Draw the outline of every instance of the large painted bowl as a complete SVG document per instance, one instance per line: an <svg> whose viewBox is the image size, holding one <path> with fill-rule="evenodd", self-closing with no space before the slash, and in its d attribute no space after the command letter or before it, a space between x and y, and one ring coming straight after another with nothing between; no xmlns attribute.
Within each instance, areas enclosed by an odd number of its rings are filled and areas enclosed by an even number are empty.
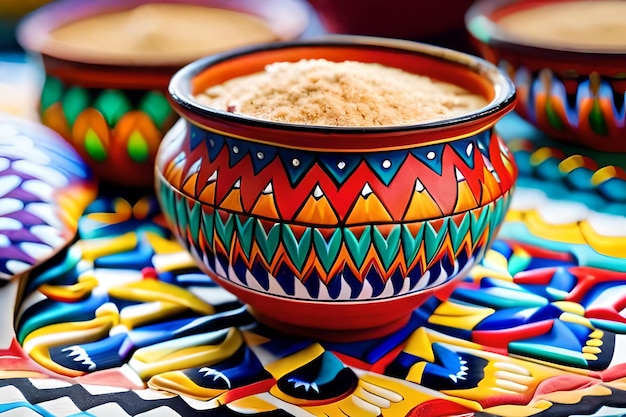
<svg viewBox="0 0 626 417"><path fill-rule="evenodd" d="M156 190L172 231L211 277L250 306L251 311L262 322L280 330L321 338L346 340L380 336L396 330L406 323L415 308L434 294L445 297L456 280L481 258L495 235L509 205L517 171L513 158L492 127L514 106L515 94L513 83L494 66L476 57L428 45L391 39L338 35L317 39L274 44L212 56L187 65L172 78L169 91L173 108L183 117L165 137L156 159ZM266 121L205 107L197 102L196 94L231 77L258 72L270 63L311 58L376 62L457 84L485 97L489 105L465 116L416 125L360 128L299 125Z"/></svg>
<svg viewBox="0 0 626 417"><path fill-rule="evenodd" d="M192 31L181 12L169 17L155 17L154 4L179 4L225 10L251 16L267 25L276 41L292 39L301 35L309 26L310 7L299 0L274 0L261 2L247 0L58 0L33 12L22 21L18 29L18 40L24 49L41 57L46 76L41 95L39 110L42 123L58 132L67 139L92 167L97 177L103 181L126 186L151 186L154 179L154 158L163 136L171 127L178 117L169 105L166 96L167 86L173 74L185 64L212 53L255 43L265 43L269 39L238 36L223 23L221 35L203 43L203 49L189 50L182 45L176 45L169 39L177 36L186 39L201 35ZM109 46L110 39L92 39L95 35L90 32L84 36L89 42L73 42L55 37L55 31L69 24L100 16L108 16L125 11L135 12L143 9L144 15L138 14L112 29L120 33L114 37L130 44L143 43L150 46L138 54L122 54ZM159 51L154 44L163 43L163 50ZM150 16L150 23L146 22L145 15Z"/></svg>
<svg viewBox="0 0 626 417"><path fill-rule="evenodd" d="M477 0L466 14L466 25L479 52L483 57L502 68L515 82L519 99L516 110L521 116L548 135L567 144L580 145L602 151L613 152L626 152L626 114L625 109L626 79L624 75L626 68L626 42L619 31L626 32L622 17L626 6L622 0L603 2L572 0ZM548 41L540 34L553 34L562 31L543 21L538 29L531 22L527 25L529 33L525 34L509 29L502 23L516 13L528 13L537 7L553 8L562 6L564 10L560 14L568 18L567 39ZM585 31L609 36L614 33L613 38L606 45L589 38ZM606 10L604 16L600 10L579 11L583 3L593 4ZM606 11L615 16L610 20L606 15ZM612 23L620 18L622 23ZM549 15L544 14L543 19L547 20Z"/></svg>

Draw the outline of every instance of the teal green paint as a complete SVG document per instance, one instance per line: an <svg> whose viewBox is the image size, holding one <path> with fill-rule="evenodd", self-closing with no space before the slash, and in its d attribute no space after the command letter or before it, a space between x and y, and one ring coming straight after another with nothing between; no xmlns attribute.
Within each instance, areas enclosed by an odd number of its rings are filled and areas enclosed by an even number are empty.
<svg viewBox="0 0 626 417"><path fill-rule="evenodd" d="M176 221L180 230L183 234L183 238L187 239L186 238L188 227L189 225L187 207L187 203L186 198L177 196L175 205L176 211Z"/></svg>
<svg viewBox="0 0 626 417"><path fill-rule="evenodd" d="M202 220L201 225L202 231L208 247L214 250L214 236L216 228L215 223L215 215L214 210L212 207L208 210L203 210Z"/></svg>
<svg viewBox="0 0 626 417"><path fill-rule="evenodd" d="M64 113L71 130L76 120L82 111L89 107L89 94L85 89L78 87L71 87L66 92L62 100L62 105Z"/></svg>
<svg viewBox="0 0 626 417"><path fill-rule="evenodd" d="M157 128L161 130L163 129L165 121L174 113L165 96L157 91L150 91L144 96L139 105L139 109L149 116Z"/></svg>
<svg viewBox="0 0 626 417"><path fill-rule="evenodd" d="M369 225L364 227L360 238L357 238L355 234L351 232L349 228L344 228L344 240L349 253L357 268L361 268L364 262L371 245L372 239L371 234L372 226Z"/></svg>
<svg viewBox="0 0 626 417"><path fill-rule="evenodd" d="M93 104L93 107L100 112L109 126L110 127L114 127L123 116L132 109L131 105L124 93L119 90L111 89L106 89L96 98Z"/></svg>
<svg viewBox="0 0 626 417"><path fill-rule="evenodd" d="M254 218L240 215L236 216L236 229L237 237L239 244L245 255L247 259L250 259L252 245L253 241L255 220Z"/></svg>
<svg viewBox="0 0 626 417"><path fill-rule="evenodd" d="M271 263L275 256L280 242L281 232L280 234L281 229L280 224L276 223L272 224L267 234L262 224L262 221L257 219L254 230L255 240L261 252L269 264Z"/></svg>
<svg viewBox="0 0 626 417"><path fill-rule="evenodd" d="M523 256L517 255L514 251L508 261L508 270L512 277L520 272L524 271L530 264L532 257L530 256Z"/></svg>
<svg viewBox="0 0 626 417"><path fill-rule="evenodd" d="M228 213L225 222L220 214L214 213L214 221L216 234L219 239L222 243L225 249L228 251L231 249L234 234L235 224L235 215Z"/></svg>
<svg viewBox="0 0 626 417"><path fill-rule="evenodd" d="M421 223L417 233L414 237L410 230L404 223L401 228L401 242L406 264L410 265L413 263L419 252L420 247L423 241L424 227L424 223Z"/></svg>
<svg viewBox="0 0 626 417"><path fill-rule="evenodd" d="M462 214L463 217L458 227L455 222L451 220L449 223L449 231L453 247L455 254L459 249L463 243L469 231L471 223L471 219L472 215L471 212L466 212Z"/></svg>
<svg viewBox="0 0 626 417"><path fill-rule="evenodd" d="M550 363L563 364L586 369L589 364L584 358L581 353L553 346L541 345L537 345L532 343L516 342L511 342L508 347L509 353L512 354L516 354L525 357L542 359Z"/></svg>
<svg viewBox="0 0 626 417"><path fill-rule="evenodd" d="M393 261L397 258L401 242L401 225L394 225L386 238L380 232L377 227L374 227L372 231L374 245L377 250L385 270L389 270Z"/></svg>
<svg viewBox="0 0 626 417"><path fill-rule="evenodd" d="M56 103L61 101L63 94L63 90L64 88L62 83L59 79L54 77L48 76L46 78L42 89L40 101L40 108L42 112L46 110L51 106Z"/></svg>
<svg viewBox="0 0 626 417"><path fill-rule="evenodd" d="M490 218L492 209L491 203L490 205L484 206L482 210L481 209L477 218L474 210L473 213L472 211L470 230L472 237L472 241L476 242L484 233Z"/></svg>
<svg viewBox="0 0 626 417"><path fill-rule="evenodd" d="M193 241L198 242L200 228L201 228L202 207L202 203L195 201L189 210L188 216L189 224L189 230Z"/></svg>
<svg viewBox="0 0 626 417"><path fill-rule="evenodd" d="M448 228L449 218L447 217L443 219L443 223L439 231L436 231L430 222L426 222L425 226L424 235L424 242L426 258L427 263L430 264L437 253L439 252L445 238L448 234Z"/></svg>
<svg viewBox="0 0 626 417"><path fill-rule="evenodd" d="M314 229L313 234L313 240L315 249L321 264L327 273L329 272L333 265L341 248L343 239L342 238L342 234L340 229L335 229L327 242L319 229Z"/></svg>
<svg viewBox="0 0 626 417"><path fill-rule="evenodd" d="M312 228L306 228L299 240L297 239L289 225L283 224L282 227L282 232L283 245L289 257L299 272L302 272L306 260L310 252L312 237Z"/></svg>

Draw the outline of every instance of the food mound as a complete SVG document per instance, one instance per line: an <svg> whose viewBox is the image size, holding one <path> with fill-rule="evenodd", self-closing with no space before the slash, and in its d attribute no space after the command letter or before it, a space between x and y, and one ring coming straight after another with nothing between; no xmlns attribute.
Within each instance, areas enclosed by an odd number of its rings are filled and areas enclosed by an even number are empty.
<svg viewBox="0 0 626 417"><path fill-rule="evenodd" d="M292 124L351 127L388 126L419 124L453 117L470 113L485 106L487 101L481 96L470 92L462 87L380 64L351 61L335 62L322 59L309 59L296 62L278 62L266 66L265 71L231 79L222 84L211 87L196 97L200 103L219 110L237 113L261 119Z"/></svg>

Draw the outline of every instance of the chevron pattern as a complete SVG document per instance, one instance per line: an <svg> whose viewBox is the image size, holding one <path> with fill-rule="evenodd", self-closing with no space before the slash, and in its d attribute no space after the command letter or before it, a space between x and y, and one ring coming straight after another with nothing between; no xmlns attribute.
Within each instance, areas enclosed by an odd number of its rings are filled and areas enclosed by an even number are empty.
<svg viewBox="0 0 626 417"><path fill-rule="evenodd" d="M491 129L460 140L407 149L361 153L316 152L278 147L232 138L191 126L187 133L179 126L170 132L157 163L159 170L169 184L191 198L229 212L249 214L254 217L283 220L289 222L330 226L420 221L453 215L482 207L496 200L511 189L516 175L516 168L511 155Z"/></svg>
<svg viewBox="0 0 626 417"><path fill-rule="evenodd" d="M151 91L87 88L66 84L56 77L47 76L41 95L40 110L42 123L52 128L68 140L88 163L93 166L99 176L117 182L146 185L151 184L154 158L164 133L171 127L176 118L176 114L171 108L164 95L158 91Z"/></svg>
<svg viewBox="0 0 626 417"><path fill-rule="evenodd" d="M112 416L127 417L140 415L145 417L168 416L172 417L193 415L202 416L221 416L225 412L223 408L197 408L176 395L148 390L131 390L114 387L75 384L53 379L41 379L14 378L0 380L0 415L47 416L73 415L96 416Z"/></svg>
<svg viewBox="0 0 626 417"><path fill-rule="evenodd" d="M367 154L308 152L259 144L202 131L192 126L187 134L178 125L165 140L157 164L161 174L158 188L161 204L171 227L188 249L208 267L209 272L238 284L264 292L301 299L334 300L359 300L403 295L440 285L455 277L481 256L507 210L516 169L510 153L489 130L449 144L437 144L414 149L386 151Z"/></svg>
<svg viewBox="0 0 626 417"><path fill-rule="evenodd" d="M539 71L531 70L523 65L515 66L506 61L501 61L500 66L516 83L520 102L516 109L519 114L549 135L605 152L626 152L626 144L624 140L626 130L626 106L623 99L626 88L626 84L621 76L605 77L595 73L575 79L567 79L545 67Z"/></svg>

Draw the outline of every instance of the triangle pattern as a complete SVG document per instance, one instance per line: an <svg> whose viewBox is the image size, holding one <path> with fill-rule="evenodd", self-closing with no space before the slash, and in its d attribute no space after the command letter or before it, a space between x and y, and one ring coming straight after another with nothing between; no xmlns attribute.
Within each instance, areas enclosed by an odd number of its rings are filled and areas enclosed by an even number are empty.
<svg viewBox="0 0 626 417"><path fill-rule="evenodd" d="M348 177L353 173L360 164L363 159L359 156L353 156L333 153L329 153L320 157L320 166L322 166L325 171L329 173L331 177L335 180L337 184L343 184Z"/></svg>
<svg viewBox="0 0 626 417"><path fill-rule="evenodd" d="M422 147L411 150L411 154L415 156L419 161L423 163L439 175L443 174L442 173L442 164L443 154L446 144L433 144L431 145Z"/></svg>
<svg viewBox="0 0 626 417"><path fill-rule="evenodd" d="M474 157L476 150L476 146L475 141L473 136L471 137L462 139L451 142L450 146L455 152L465 163L469 167L473 169L474 167Z"/></svg>
<svg viewBox="0 0 626 417"><path fill-rule="evenodd" d="M383 183L388 186L402 166L408 154L404 151L399 152L391 152L370 154L366 154L364 159L370 168Z"/></svg>

